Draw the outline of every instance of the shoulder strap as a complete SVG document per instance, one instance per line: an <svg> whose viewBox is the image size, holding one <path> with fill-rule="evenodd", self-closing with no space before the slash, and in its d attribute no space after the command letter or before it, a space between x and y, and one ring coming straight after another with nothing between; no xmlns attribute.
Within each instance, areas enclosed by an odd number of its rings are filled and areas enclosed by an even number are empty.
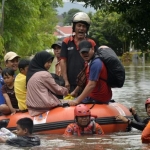
<svg viewBox="0 0 150 150"><path fill-rule="evenodd" d="M96 134L96 124L94 120L91 122L93 122L92 133L92 134Z"/></svg>
<svg viewBox="0 0 150 150"><path fill-rule="evenodd" d="M90 68L91 64L94 60L98 58L102 61L99 56L98 54L95 54L92 59L89 65L89 69ZM99 78L99 79L105 81L107 84L107 80L100 77Z"/></svg>

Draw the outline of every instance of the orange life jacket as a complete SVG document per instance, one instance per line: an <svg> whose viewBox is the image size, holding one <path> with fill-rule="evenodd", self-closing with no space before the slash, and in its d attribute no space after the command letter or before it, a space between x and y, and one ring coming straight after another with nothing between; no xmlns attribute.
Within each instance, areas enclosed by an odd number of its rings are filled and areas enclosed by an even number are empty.
<svg viewBox="0 0 150 150"><path fill-rule="evenodd" d="M141 136L142 143L150 143L150 120L144 129Z"/></svg>

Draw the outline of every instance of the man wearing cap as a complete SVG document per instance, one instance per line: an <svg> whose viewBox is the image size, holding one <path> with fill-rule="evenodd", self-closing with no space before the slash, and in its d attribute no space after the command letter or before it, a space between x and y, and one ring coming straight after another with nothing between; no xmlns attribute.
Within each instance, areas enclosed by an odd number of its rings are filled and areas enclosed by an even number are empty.
<svg viewBox="0 0 150 150"><path fill-rule="evenodd" d="M112 91L111 89L106 82L107 78L107 72L106 68L104 64L100 59L101 58L94 58L95 54L94 48L90 42L86 40L84 40L79 43L79 51L81 56L87 64L87 67L85 72L86 76L86 85L83 91L75 101L70 101L69 104L72 105L76 105L82 102L94 102L102 104L108 104L112 97ZM78 85L77 88L70 94L74 96L78 91L80 87ZM102 80L103 79L105 80Z"/></svg>
<svg viewBox="0 0 150 150"><path fill-rule="evenodd" d="M14 52L11 51L5 54L7 55L4 56L5 66L8 68L12 68L15 72L18 68L18 64L20 56L18 55Z"/></svg>
<svg viewBox="0 0 150 150"><path fill-rule="evenodd" d="M60 55L62 43L63 42L59 41L57 42L53 44L52 44L51 48L55 49L54 50L54 54L57 60L57 62L55 66L55 75L56 73L59 77L61 75L61 71L60 60Z"/></svg>

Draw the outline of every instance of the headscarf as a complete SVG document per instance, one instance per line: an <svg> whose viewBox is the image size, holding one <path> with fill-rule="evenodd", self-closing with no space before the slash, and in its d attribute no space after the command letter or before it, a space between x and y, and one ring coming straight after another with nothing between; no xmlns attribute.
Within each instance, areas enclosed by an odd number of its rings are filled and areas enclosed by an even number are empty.
<svg viewBox="0 0 150 150"><path fill-rule="evenodd" d="M34 75L34 73L41 71L47 71L45 67L44 68L45 63L49 61L49 60L53 60L54 57L49 53L46 51L42 51L37 53L36 54L32 60L31 61L29 65L28 71L27 74L26 81L28 82L30 78Z"/></svg>

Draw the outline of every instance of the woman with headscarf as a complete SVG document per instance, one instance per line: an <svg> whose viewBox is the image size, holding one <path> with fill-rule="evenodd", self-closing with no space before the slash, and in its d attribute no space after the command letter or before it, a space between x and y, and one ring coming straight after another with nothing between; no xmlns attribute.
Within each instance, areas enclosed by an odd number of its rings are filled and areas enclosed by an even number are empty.
<svg viewBox="0 0 150 150"><path fill-rule="evenodd" d="M27 105L29 112L29 113L31 116L35 116L43 113L53 108L58 106L61 102L60 101L54 94L61 95L67 95L68 93L68 92L67 88L60 86L57 84L56 83L51 75L48 71L50 67L54 57L49 53L45 51L40 51L42 52L38 52L31 61L28 69L27 78Z"/></svg>

